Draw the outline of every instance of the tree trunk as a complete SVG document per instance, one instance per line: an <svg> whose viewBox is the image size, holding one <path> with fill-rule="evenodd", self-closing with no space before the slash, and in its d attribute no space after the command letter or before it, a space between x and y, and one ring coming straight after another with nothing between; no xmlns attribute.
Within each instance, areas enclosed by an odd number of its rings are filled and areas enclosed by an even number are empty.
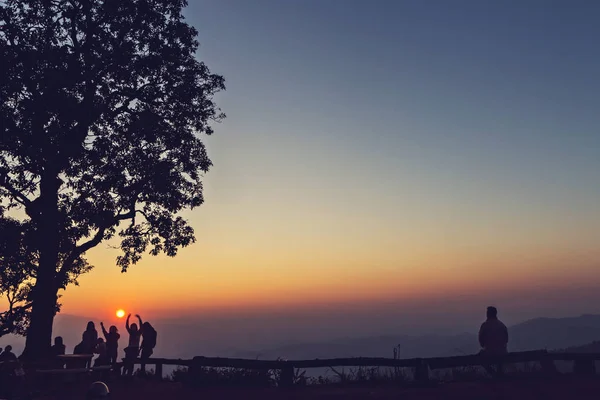
<svg viewBox="0 0 600 400"><path fill-rule="evenodd" d="M42 359L50 355L52 340L52 330L58 296L58 286L55 280L59 255L58 196L58 190L60 185L57 174L47 170L41 177L40 188L40 214L37 219L38 235L38 241L40 256L35 285L33 291L32 305L29 328L27 332L25 349L22 357L31 360Z"/></svg>
<svg viewBox="0 0 600 400"><path fill-rule="evenodd" d="M30 316L30 325L27 332L26 343L22 358L29 360L36 360L43 359L50 355L52 339L52 330L57 300L57 290L45 284L41 284L45 281L38 276L35 288L35 295Z"/></svg>

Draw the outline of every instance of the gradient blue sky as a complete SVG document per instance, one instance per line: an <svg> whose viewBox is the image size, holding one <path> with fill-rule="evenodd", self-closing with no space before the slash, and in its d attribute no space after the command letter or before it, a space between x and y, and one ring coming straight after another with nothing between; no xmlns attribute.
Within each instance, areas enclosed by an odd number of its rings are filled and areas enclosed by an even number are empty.
<svg viewBox="0 0 600 400"><path fill-rule="evenodd" d="M600 3L595 1L487 1L221 0L191 1L185 16L199 30L201 45L199 56L213 71L225 75L228 90L217 98L228 117L206 142L215 165L206 178L206 205L188 215L197 231L199 242L175 259L147 258L124 277L111 264L116 254L103 246L91 253L90 259L101 266L65 295L65 310L76 312L90 302L103 306L156 310L184 303L190 309L281 306L289 303L301 307L313 302L331 303L436 298L461 294L477 295L483 307L489 302L519 308L517 297L533 286L549 292L559 289L576 299L581 287L598 287L600 220L600 47ZM174 294L167 304L153 295L159 286ZM107 281L116 282L109 295L102 288ZM599 311L591 302L588 310L573 309L573 313ZM136 301L129 293L135 284Z"/></svg>

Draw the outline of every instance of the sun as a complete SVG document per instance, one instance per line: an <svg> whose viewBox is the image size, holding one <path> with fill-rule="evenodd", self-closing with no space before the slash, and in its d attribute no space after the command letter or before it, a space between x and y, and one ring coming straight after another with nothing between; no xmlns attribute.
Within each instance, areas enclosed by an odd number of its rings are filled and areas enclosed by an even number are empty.
<svg viewBox="0 0 600 400"><path fill-rule="evenodd" d="M125 315L125 311L121 309L120 309L116 311L116 316L119 318L123 318Z"/></svg>

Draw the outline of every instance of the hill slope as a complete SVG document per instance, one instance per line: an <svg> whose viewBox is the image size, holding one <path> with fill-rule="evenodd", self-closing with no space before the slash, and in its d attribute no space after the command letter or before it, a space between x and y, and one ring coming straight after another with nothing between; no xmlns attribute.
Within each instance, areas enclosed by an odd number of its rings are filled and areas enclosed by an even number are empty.
<svg viewBox="0 0 600 400"><path fill-rule="evenodd" d="M476 353L479 349L477 334L477 327L473 333L467 333L460 335L436 335L412 336L406 335L370 337L355 339L343 339L318 343L295 344L252 352L240 352L236 356L251 358L275 359L279 357L290 359L348 357L357 356L370 356L391 357L394 346L401 344L401 358L445 356ZM600 339L600 315L582 315L578 317L560 318L537 318L509 327L509 351L521 351L537 349L559 349L586 344Z"/></svg>
<svg viewBox="0 0 600 400"><path fill-rule="evenodd" d="M177 325L157 320L155 325L159 333L156 355L160 357L179 358L189 358L197 355L273 359L281 357L290 359L344 357L361 356L391 357L393 348L401 344L401 358L444 356L476 353L479 349L477 338L477 325L472 332L455 335L425 335L421 336L401 335L387 335L359 338L345 338L312 343L300 343L277 346L258 351L249 351L219 348L213 344L209 337L198 337L208 329L200 324ZM583 345L600 347L600 342L593 344L594 341L600 341L600 315L582 315L578 317L560 318L537 318L509 327L510 342L509 347L511 351L519 351L544 348L551 349L563 349ZM73 346L79 341L88 318L60 314L56 317L54 334L63 336L67 345L67 351L72 351ZM0 338L0 348L10 343L19 354L24 342L23 338L9 337ZM126 333L122 332L121 346L125 343ZM212 327L215 332L218 327Z"/></svg>

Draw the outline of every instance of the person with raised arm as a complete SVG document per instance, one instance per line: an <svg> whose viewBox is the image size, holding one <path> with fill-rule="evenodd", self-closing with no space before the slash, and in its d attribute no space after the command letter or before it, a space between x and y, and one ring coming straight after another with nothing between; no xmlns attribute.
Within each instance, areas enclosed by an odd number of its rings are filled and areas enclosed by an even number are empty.
<svg viewBox="0 0 600 400"><path fill-rule="evenodd" d="M108 332L101 321L101 328L106 340L108 363L113 364L117 363L118 353L118 340L120 339L120 335L116 326L111 325Z"/></svg>
<svg viewBox="0 0 600 400"><path fill-rule="evenodd" d="M134 323L130 324L130 320L131 314L128 314L126 321L126 329L129 334L129 339L128 346L124 349L125 353L125 366L124 371L125 375L132 375L134 367L133 362L138 356L140 348L141 329ZM138 319L140 328L144 324L140 316L136 314L136 316Z"/></svg>

